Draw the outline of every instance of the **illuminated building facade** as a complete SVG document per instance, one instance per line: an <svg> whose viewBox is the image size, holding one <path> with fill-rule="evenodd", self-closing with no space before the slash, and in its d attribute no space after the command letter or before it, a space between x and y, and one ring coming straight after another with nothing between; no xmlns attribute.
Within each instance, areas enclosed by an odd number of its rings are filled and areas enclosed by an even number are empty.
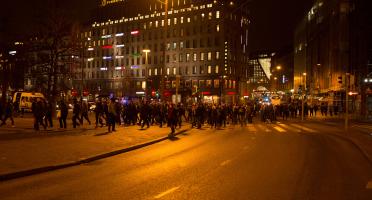
<svg viewBox="0 0 372 200"><path fill-rule="evenodd" d="M95 22L78 36L84 47L83 58L83 69L75 68L74 86L79 90L87 89L92 94L113 94L118 97L146 97L155 98L159 95L171 96L177 93L182 95L182 99L193 98L197 96L207 101L233 102L246 94L249 75L248 52L248 34L249 20L247 14L238 9L237 1L205 0L198 1L182 0L168 0L168 6L167 19L165 19L164 5L157 0L135 1L128 0L115 2L101 7L102 11L97 11L99 18L108 20ZM163 77L165 85L164 94L159 94ZM106 19L118 15L122 17ZM123 13L120 7L129 13ZM109 9L115 10L108 14Z"/></svg>
<svg viewBox="0 0 372 200"><path fill-rule="evenodd" d="M372 40L370 36L372 32L372 19L371 12L367 9L369 0L317 0L299 25L296 30L294 44L294 90L296 92L306 84L307 95L318 97L322 97L327 100L328 105L341 111L345 106L345 91L349 91L353 94L350 98L352 101L350 107L355 114L370 115L372 118L372 105L372 99L365 91L370 87L366 85L365 80L369 83L369 77L366 76L372 73L371 61L372 59ZM350 83L346 84L346 72L350 78ZM302 75L306 72L306 76Z"/></svg>

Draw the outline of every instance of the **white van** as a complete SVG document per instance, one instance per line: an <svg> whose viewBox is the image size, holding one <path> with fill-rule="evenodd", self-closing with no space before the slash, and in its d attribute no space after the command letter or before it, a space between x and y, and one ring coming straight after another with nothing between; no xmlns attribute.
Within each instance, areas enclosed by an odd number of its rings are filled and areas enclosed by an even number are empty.
<svg viewBox="0 0 372 200"><path fill-rule="evenodd" d="M13 98L13 103L18 102L19 102L20 107L18 108L23 109L27 112L31 112L32 110L32 104L33 102L36 98L45 99L44 95L41 93L22 92L15 92Z"/></svg>

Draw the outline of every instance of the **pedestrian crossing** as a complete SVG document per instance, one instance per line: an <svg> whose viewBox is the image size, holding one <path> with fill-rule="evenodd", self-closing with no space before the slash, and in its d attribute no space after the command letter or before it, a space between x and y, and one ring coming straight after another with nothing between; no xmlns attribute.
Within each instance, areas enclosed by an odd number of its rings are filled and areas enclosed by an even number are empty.
<svg viewBox="0 0 372 200"><path fill-rule="evenodd" d="M292 123L286 124L278 122L277 123L267 124L260 123L256 124L249 124L246 126L244 127L246 128L248 132L258 132L269 133L274 132L272 133L277 133L281 134L289 132L304 133L318 133L319 131L310 128L303 125Z"/></svg>

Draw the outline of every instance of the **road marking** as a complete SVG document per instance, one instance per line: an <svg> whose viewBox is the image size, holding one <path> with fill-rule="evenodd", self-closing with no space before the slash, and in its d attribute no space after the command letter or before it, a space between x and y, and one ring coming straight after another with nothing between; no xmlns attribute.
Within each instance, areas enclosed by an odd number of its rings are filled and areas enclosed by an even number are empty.
<svg viewBox="0 0 372 200"><path fill-rule="evenodd" d="M176 187L174 187L162 193L161 193L153 198L157 199L162 198L162 197L171 193L174 192L180 188L180 186Z"/></svg>
<svg viewBox="0 0 372 200"><path fill-rule="evenodd" d="M303 126L296 124L292 124L290 125L300 129L313 133L317 132L317 131Z"/></svg>
<svg viewBox="0 0 372 200"><path fill-rule="evenodd" d="M368 182L366 188L368 189L372 189L372 180Z"/></svg>
<svg viewBox="0 0 372 200"><path fill-rule="evenodd" d="M230 163L231 161L232 160L227 160L223 162L219 165L221 166L224 166Z"/></svg>
<svg viewBox="0 0 372 200"><path fill-rule="evenodd" d="M274 126L273 128L278 131L281 132L285 132L287 131L282 128L278 126Z"/></svg>
<svg viewBox="0 0 372 200"><path fill-rule="evenodd" d="M267 128L268 127L261 125L263 124L258 124L258 127L261 129L265 130L265 132L271 132L273 131Z"/></svg>
<svg viewBox="0 0 372 200"><path fill-rule="evenodd" d="M252 125L248 125L248 131L253 132L257 132L257 129Z"/></svg>
<svg viewBox="0 0 372 200"><path fill-rule="evenodd" d="M293 129L293 128L285 124L281 124L283 123L277 125L279 125L280 126L287 129ZM301 130L294 130L297 132L301 132Z"/></svg>

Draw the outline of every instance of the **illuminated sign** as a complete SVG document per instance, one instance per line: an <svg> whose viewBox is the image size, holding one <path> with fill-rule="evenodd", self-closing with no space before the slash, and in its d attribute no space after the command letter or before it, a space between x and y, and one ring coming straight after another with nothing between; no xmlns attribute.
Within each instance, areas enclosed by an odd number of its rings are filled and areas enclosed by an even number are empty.
<svg viewBox="0 0 372 200"><path fill-rule="evenodd" d="M118 33L114 35L117 37L125 36L124 35L124 33Z"/></svg>
<svg viewBox="0 0 372 200"><path fill-rule="evenodd" d="M112 59L112 57L108 56L104 56L103 59L106 60Z"/></svg>
<svg viewBox="0 0 372 200"><path fill-rule="evenodd" d="M90 62L94 60L94 58L88 58L87 61Z"/></svg>
<svg viewBox="0 0 372 200"><path fill-rule="evenodd" d="M89 50L87 51L93 51L95 49L91 47L87 49Z"/></svg>
<svg viewBox="0 0 372 200"><path fill-rule="evenodd" d="M131 31L131 35L138 35L139 33L139 31L137 30L135 31Z"/></svg>
<svg viewBox="0 0 372 200"><path fill-rule="evenodd" d="M18 52L16 51L9 51L10 56L11 55L14 55Z"/></svg>
<svg viewBox="0 0 372 200"><path fill-rule="evenodd" d="M112 45L105 45L107 46L102 46L102 49L111 49L112 47Z"/></svg>
<svg viewBox="0 0 372 200"><path fill-rule="evenodd" d="M112 4L122 2L125 0L101 0L101 5L102 7Z"/></svg>
<svg viewBox="0 0 372 200"><path fill-rule="evenodd" d="M140 92L136 92L137 95L144 95L146 93L141 91Z"/></svg>
<svg viewBox="0 0 372 200"><path fill-rule="evenodd" d="M113 36L109 35L105 35L100 38L106 39L107 38L111 38Z"/></svg>
<svg viewBox="0 0 372 200"><path fill-rule="evenodd" d="M121 45L116 45L117 48L121 48L125 46L124 44L119 44Z"/></svg>
<svg viewBox="0 0 372 200"><path fill-rule="evenodd" d="M101 71L107 71L107 68L100 68Z"/></svg>

